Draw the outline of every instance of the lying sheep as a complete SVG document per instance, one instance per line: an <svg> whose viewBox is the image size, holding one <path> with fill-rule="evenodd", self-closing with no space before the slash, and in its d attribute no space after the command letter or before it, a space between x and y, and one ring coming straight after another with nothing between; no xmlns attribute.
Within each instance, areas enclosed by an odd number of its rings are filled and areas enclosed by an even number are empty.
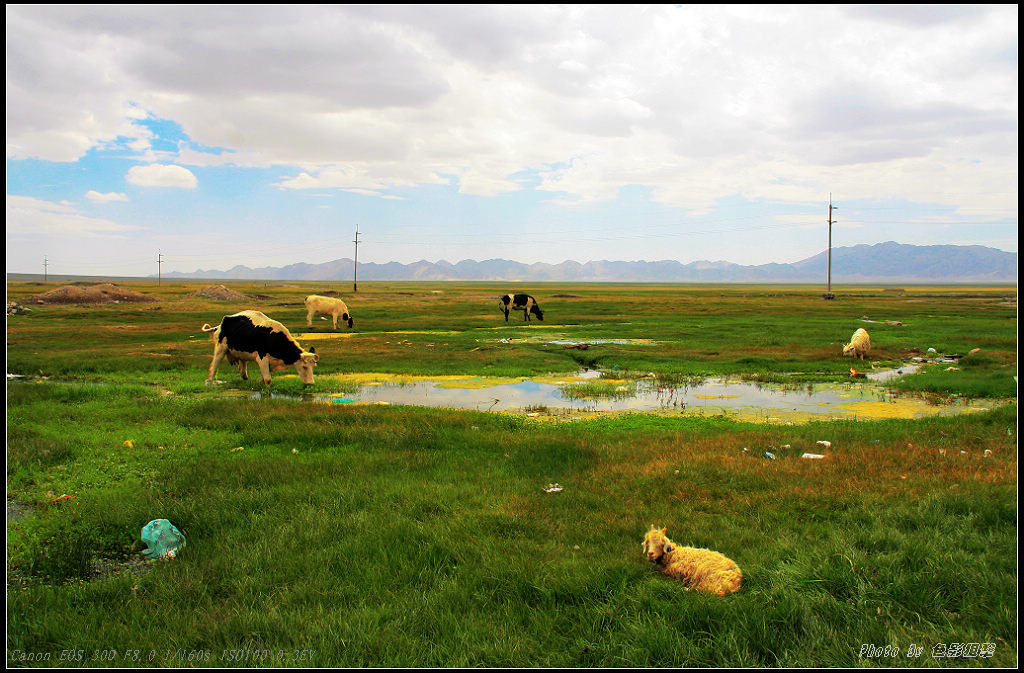
<svg viewBox="0 0 1024 673"><path fill-rule="evenodd" d="M849 344L846 344L843 348L843 356L849 355L853 357L858 357L863 360L871 348L870 338L868 333L864 328L860 328L854 332Z"/></svg>
<svg viewBox="0 0 1024 673"><path fill-rule="evenodd" d="M312 328L312 318L318 313L326 315L330 315L333 319L333 329L337 329L339 316L342 320L347 322L349 328L353 327L354 322L345 303L339 299L317 295L311 295L305 298L305 306L307 310L307 327Z"/></svg>
<svg viewBox="0 0 1024 673"><path fill-rule="evenodd" d="M714 595L724 595L739 591L742 581L742 571L736 563L720 553L706 549L689 547L679 547L665 536L666 528L658 529L652 525L645 537L643 548L649 560L657 565L662 573L679 579L696 590Z"/></svg>

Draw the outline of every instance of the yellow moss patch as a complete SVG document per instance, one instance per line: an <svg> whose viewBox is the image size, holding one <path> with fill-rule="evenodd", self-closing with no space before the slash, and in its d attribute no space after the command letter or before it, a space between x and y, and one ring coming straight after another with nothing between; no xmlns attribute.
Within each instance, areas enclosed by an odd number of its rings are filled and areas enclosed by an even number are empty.
<svg viewBox="0 0 1024 673"><path fill-rule="evenodd" d="M305 333L297 335L295 338L300 341L314 341L347 338L354 336L357 333L351 332L337 332L333 333Z"/></svg>

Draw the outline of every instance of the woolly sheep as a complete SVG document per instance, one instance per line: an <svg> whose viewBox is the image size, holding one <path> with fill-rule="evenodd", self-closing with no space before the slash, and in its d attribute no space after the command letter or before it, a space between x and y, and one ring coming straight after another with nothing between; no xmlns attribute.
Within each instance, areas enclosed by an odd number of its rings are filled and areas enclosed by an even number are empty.
<svg viewBox="0 0 1024 673"><path fill-rule="evenodd" d="M690 587L702 592L714 595L724 595L739 591L742 581L742 571L736 563L722 554L708 549L689 547L678 547L665 535L667 528L657 529L653 524L645 537L643 548L649 560L657 565L663 574L680 579Z"/></svg>
<svg viewBox="0 0 1024 673"><path fill-rule="evenodd" d="M868 333L865 329L861 328L853 333L850 343L843 346L843 356L847 356L858 357L863 360L871 348L870 338Z"/></svg>

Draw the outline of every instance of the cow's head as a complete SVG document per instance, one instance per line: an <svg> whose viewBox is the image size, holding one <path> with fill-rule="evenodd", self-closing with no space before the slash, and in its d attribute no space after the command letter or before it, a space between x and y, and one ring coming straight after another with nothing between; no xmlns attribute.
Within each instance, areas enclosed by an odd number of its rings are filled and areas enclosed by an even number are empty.
<svg viewBox="0 0 1024 673"><path fill-rule="evenodd" d="M666 528L658 529L652 525L650 530L646 534L644 542L642 543L643 549L650 561L654 562L658 562L667 552L671 551L671 542L666 536Z"/></svg>
<svg viewBox="0 0 1024 673"><path fill-rule="evenodd" d="M298 360L294 363L295 368L303 383L311 386L314 382L313 371L318 361L318 356L315 352L315 348L310 348L310 351L303 351Z"/></svg>
<svg viewBox="0 0 1024 673"><path fill-rule="evenodd" d="M354 321L350 315L347 318L347 323L349 328L352 328L354 324Z"/></svg>
<svg viewBox="0 0 1024 673"><path fill-rule="evenodd" d="M538 305L534 303L531 308L531 313L536 316L539 320L543 321L543 314L541 310Z"/></svg>

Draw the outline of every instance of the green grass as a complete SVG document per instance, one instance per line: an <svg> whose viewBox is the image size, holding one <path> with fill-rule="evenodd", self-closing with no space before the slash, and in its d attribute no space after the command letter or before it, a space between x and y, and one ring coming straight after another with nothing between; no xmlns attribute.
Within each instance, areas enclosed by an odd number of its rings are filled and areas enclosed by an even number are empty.
<svg viewBox="0 0 1024 673"><path fill-rule="evenodd" d="M404 407L365 407L248 397L264 385L223 369L224 386L204 387L211 346L197 326L244 307L190 299L181 283L160 289L161 307L46 307L8 320L8 371L30 378L7 383L8 502L23 514L8 521L8 665L253 665L252 655L285 653L280 665L332 667L691 667L1017 666L1016 399L990 412L918 420L832 421L785 426L633 413L559 424L517 415ZM897 362L904 347L970 351L972 332L988 339L954 371L932 367L956 396L972 394L963 374L997 378L1016 367L1015 309L1001 309L997 292L922 289L915 302L865 291L829 305L789 289L631 286L557 286L580 299L541 302L548 324L574 338L654 338L656 346L594 346L584 352L516 339L543 334L488 313L489 286L367 284L366 294L348 301L357 322L355 336L316 342L324 372L383 371L414 373L573 372L589 357L599 366L684 381L700 372L784 377L794 371L839 378L851 365L835 353L862 315L903 320L912 332L871 328L876 363ZM739 562L744 588L728 598L699 595L650 568L639 546L649 525L665 526L676 543L715 548ZM154 518L169 518L189 542L175 560L140 563L140 528ZM276 289L253 284L247 289L276 295L265 311L292 326L305 317L283 296L326 288ZM992 657L931 657L934 644L995 643ZM895 660L858 657L864 644L899 646ZM300 395L303 386L283 372L274 374L274 391ZM411 313L408 291L446 310ZM807 322L816 308L825 322L792 335L783 324ZM589 300L622 299L611 317ZM751 327L776 320L778 335ZM825 461L802 460L802 452L827 453ZM26 287L8 285L11 298L27 296ZM917 659L905 656L912 643L924 647ZM327 377L319 377L313 390L328 392ZM69 664L58 659L69 651L83 654ZM51 654L50 661L27 661L28 654ZM556 481L565 491L544 493Z"/></svg>

